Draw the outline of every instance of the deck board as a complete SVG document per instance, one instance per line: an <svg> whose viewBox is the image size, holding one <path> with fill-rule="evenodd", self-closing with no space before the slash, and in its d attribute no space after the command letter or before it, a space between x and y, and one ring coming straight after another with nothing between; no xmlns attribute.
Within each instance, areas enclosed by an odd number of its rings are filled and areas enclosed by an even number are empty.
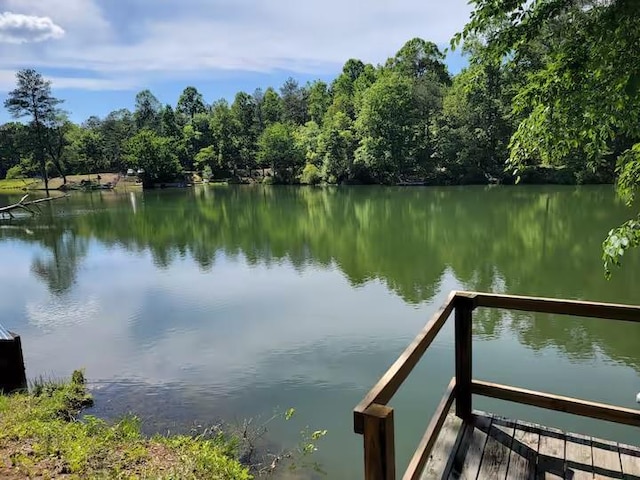
<svg viewBox="0 0 640 480"><path fill-rule="evenodd" d="M502 422L501 419L494 417L489 429L487 439L482 457L478 478L483 478L502 479L506 478L509 462L509 457L511 449L515 427L513 423Z"/></svg>
<svg viewBox="0 0 640 480"><path fill-rule="evenodd" d="M623 478L630 480L640 480L640 448L622 444L618 444L622 467Z"/></svg>
<svg viewBox="0 0 640 480"><path fill-rule="evenodd" d="M622 478L622 468L620 455L618 445L612 442L596 439L592 439L592 443L594 474L594 478L597 480L612 478Z"/></svg>
<svg viewBox="0 0 640 480"><path fill-rule="evenodd" d="M477 479L482 456L487 439L487 433L484 433L490 429L491 418L484 415L474 416L473 421L465 425L464 435L456 453L453 464L453 468L449 476L450 479L473 480Z"/></svg>
<svg viewBox="0 0 640 480"><path fill-rule="evenodd" d="M435 444L420 480L441 478L446 471L450 456L450 452L455 452L457 448L456 442L459 442L461 438L460 432L462 425L462 419L450 413L445 420L436 444Z"/></svg>
<svg viewBox="0 0 640 480"><path fill-rule="evenodd" d="M640 448L602 440L529 423L476 412L471 423L463 423L450 411L420 480L443 479L497 479L514 480L549 479L586 480L621 478L632 480L640 480Z"/></svg>
<svg viewBox="0 0 640 480"><path fill-rule="evenodd" d="M511 479L515 480L524 479L530 480L535 478L537 462L537 454L540 434L538 429L531 425L520 421L514 422L515 430L510 455L507 479Z"/></svg>
<svg viewBox="0 0 640 480"><path fill-rule="evenodd" d="M574 480L592 480L594 476L593 471L592 455L591 438L587 436L576 434L566 434L566 478Z"/></svg>
<svg viewBox="0 0 640 480"><path fill-rule="evenodd" d="M553 480L564 479L565 475L565 435L561 431L554 429L543 429L540 433L540 437L538 455L538 460L536 472L536 477L540 479Z"/></svg>

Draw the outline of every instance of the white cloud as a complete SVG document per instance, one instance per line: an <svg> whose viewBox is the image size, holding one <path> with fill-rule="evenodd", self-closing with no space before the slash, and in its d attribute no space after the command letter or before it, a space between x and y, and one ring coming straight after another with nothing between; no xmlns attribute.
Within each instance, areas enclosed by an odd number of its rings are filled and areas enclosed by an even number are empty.
<svg viewBox="0 0 640 480"><path fill-rule="evenodd" d="M443 46L467 21L471 9L465 0L371 0L365 4L358 0L330 0L309 2L236 0L182 0L179 4L165 0L132 0L128 3L99 0L0 0L0 8L15 9L30 15L45 15L64 28L67 35L53 45L12 45L0 60L0 69L17 69L27 66L74 69L94 77L112 79L115 86L134 83L140 86L159 79L192 79L211 77L226 71L263 72L282 70L300 73L335 73L348 58L359 58L367 62L380 63L393 54L410 38L421 37ZM93 81L82 82L78 78L73 88L99 88L101 83Z"/></svg>
<svg viewBox="0 0 640 480"><path fill-rule="evenodd" d="M110 90L108 91L127 90L135 89L138 85L136 81L127 79L107 78L66 77L55 77L49 77L56 89L77 89L93 91Z"/></svg>
<svg viewBox="0 0 640 480"><path fill-rule="evenodd" d="M130 90L138 88L139 84L136 80L129 78L96 78L84 76L75 77L67 76L47 76L47 80L51 80L56 89L74 89L92 91L119 91ZM16 83L16 70L4 70L0 69L0 92L14 90Z"/></svg>
<svg viewBox="0 0 640 480"><path fill-rule="evenodd" d="M49 17L58 25L62 27L69 34L65 37L71 42L81 46L83 42L106 41L110 30L109 22L104 17L103 12L94 0L0 0L0 10L2 10L35 16ZM113 8L121 8L121 1L113 1Z"/></svg>
<svg viewBox="0 0 640 480"><path fill-rule="evenodd" d="M51 18L25 15L9 12L0 13L0 43L12 43L17 44L31 42L41 42L46 40L63 38L65 32L61 27L53 22Z"/></svg>

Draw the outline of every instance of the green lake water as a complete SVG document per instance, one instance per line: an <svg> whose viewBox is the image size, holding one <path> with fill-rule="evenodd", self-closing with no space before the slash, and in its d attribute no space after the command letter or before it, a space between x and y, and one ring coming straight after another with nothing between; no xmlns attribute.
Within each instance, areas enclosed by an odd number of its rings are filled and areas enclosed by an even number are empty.
<svg viewBox="0 0 640 480"><path fill-rule="evenodd" d="M93 412L111 418L130 411L143 416L147 430L181 430L223 419L233 421L295 406L297 422L274 424L269 433L274 444L291 444L302 426L329 430L316 455L331 479L361 478L362 438L352 433L352 410L454 288L459 289L628 303L640 303L640 255L631 252L609 282L604 279L599 249L607 231L634 214L615 198L612 187L518 187L385 188L203 187L189 190L79 194L44 205L42 216L0 222L0 323L22 336L28 376L68 376L74 368L84 367L97 401ZM640 325L565 317L479 310L474 315L474 374L476 378L636 408L635 397L640 390ZM396 409L396 447L399 470L408 462L453 372L453 325L450 321L390 405ZM476 397L474 407L625 442L640 442L639 430ZM22 196L0 195L0 206Z"/></svg>

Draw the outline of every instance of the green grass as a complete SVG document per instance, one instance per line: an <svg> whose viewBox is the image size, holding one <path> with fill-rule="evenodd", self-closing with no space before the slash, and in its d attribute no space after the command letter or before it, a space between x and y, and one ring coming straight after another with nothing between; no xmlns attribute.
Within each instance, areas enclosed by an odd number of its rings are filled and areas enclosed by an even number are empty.
<svg viewBox="0 0 640 480"><path fill-rule="evenodd" d="M30 178L25 179L0 179L0 190L21 190L32 187L39 183L39 180Z"/></svg>
<svg viewBox="0 0 640 480"><path fill-rule="evenodd" d="M252 479L248 470L237 461L237 443L219 433L211 437L173 436L155 436L149 439L141 434L139 419L132 416L123 418L114 424L110 424L94 416L79 417L80 410L93 402L86 389L82 372L75 372L70 382L35 381L29 392L0 397L0 478L53 478L63 475L67 478L130 479Z"/></svg>

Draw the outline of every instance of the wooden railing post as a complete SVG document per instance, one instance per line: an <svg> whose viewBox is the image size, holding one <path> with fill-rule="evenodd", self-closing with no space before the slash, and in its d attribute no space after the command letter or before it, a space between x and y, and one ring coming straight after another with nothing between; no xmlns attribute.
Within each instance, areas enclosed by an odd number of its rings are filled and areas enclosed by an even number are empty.
<svg viewBox="0 0 640 480"><path fill-rule="evenodd" d="M0 394L5 393L9 393L18 390L23 390L27 388L27 383L20 336L6 330L0 324Z"/></svg>
<svg viewBox="0 0 640 480"><path fill-rule="evenodd" d="M364 418L364 430L363 434L364 448L364 458L365 480L395 480L395 459L394 436L394 426L393 409L387 406L376 404L372 404L363 412Z"/></svg>
<svg viewBox="0 0 640 480"><path fill-rule="evenodd" d="M472 391L471 387L472 379L472 312L475 307L475 302L474 297L460 293L456 296L455 305L455 362L456 384L456 415L465 421L471 420L472 404Z"/></svg>

